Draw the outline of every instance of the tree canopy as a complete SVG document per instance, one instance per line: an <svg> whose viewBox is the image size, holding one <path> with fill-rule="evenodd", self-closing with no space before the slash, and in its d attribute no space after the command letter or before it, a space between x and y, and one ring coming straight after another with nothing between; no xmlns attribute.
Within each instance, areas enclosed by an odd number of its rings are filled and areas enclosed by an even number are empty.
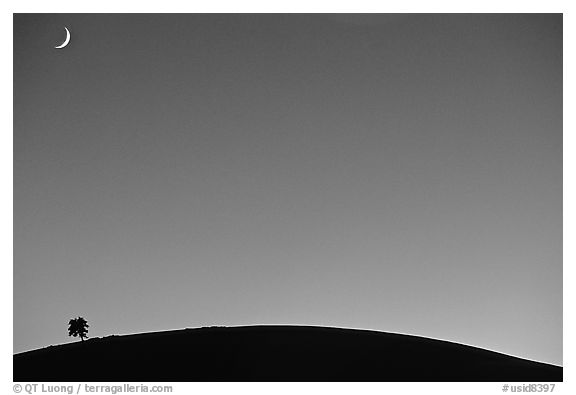
<svg viewBox="0 0 576 395"><path fill-rule="evenodd" d="M69 321L69 329L68 327L69 336L77 337L78 336L83 340L88 337L87 334L89 325L86 320L82 317L78 317Z"/></svg>

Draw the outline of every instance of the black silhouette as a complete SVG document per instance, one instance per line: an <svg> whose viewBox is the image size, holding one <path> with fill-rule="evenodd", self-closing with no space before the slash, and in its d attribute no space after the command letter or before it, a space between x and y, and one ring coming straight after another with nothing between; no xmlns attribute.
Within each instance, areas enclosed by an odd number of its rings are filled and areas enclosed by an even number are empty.
<svg viewBox="0 0 576 395"><path fill-rule="evenodd" d="M82 317L77 317L79 318L69 320L69 329L68 327L69 336L80 337L83 342L87 335L89 325L86 320Z"/></svg>
<svg viewBox="0 0 576 395"><path fill-rule="evenodd" d="M563 367L531 361L461 344L413 336L372 331L319 327L287 326L250 326L246 327L213 327L100 338L93 338L82 344L72 343L26 352L14 355L14 381L264 381L393 381L404 382L449 381L546 382L563 381ZM68 364L69 360L83 360L82 364Z"/></svg>

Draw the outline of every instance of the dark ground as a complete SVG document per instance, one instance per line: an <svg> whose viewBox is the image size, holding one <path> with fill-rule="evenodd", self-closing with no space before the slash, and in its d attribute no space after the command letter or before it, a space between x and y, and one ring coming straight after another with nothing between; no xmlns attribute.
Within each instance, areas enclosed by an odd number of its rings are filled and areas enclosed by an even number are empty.
<svg viewBox="0 0 576 395"><path fill-rule="evenodd" d="M460 344L413 336L371 331L320 327L288 326L251 326L247 327L215 327L98 338L31 351L14 355L14 381L175 381L371 381L388 382L442 381L555 382L564 380L562 367L535 362Z"/></svg>

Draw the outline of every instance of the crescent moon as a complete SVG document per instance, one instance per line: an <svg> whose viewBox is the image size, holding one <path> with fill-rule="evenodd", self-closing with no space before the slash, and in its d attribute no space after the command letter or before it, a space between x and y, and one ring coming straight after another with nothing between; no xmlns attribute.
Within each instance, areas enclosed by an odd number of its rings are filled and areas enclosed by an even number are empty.
<svg viewBox="0 0 576 395"><path fill-rule="evenodd" d="M53 48L59 49L63 48L67 46L70 40L70 34L69 30L65 27L66 33L66 38L64 42L60 45Z"/></svg>

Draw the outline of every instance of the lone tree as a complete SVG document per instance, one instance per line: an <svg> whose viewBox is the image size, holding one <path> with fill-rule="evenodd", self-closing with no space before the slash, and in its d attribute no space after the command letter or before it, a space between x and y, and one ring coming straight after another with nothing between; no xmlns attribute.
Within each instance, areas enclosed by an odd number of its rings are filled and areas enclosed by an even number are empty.
<svg viewBox="0 0 576 395"><path fill-rule="evenodd" d="M83 342L85 337L88 338L87 334L89 325L88 325L86 320L82 317L78 317L69 321L69 326L68 331L70 336L76 337L79 336Z"/></svg>

